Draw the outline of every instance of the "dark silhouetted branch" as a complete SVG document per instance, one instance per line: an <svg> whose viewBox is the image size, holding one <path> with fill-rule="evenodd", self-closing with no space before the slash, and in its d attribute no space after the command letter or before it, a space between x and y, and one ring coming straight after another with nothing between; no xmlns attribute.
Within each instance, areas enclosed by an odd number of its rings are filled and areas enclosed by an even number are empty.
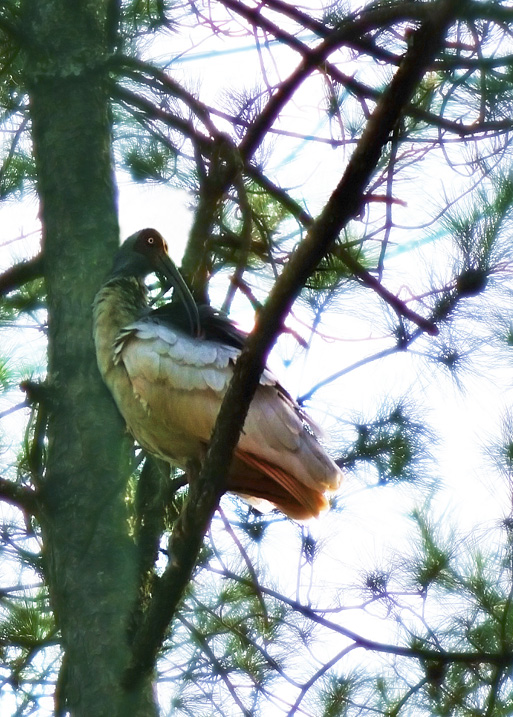
<svg viewBox="0 0 513 717"><path fill-rule="evenodd" d="M283 325L286 316L305 283L345 226L360 210L365 197L365 191L391 133L424 74L431 65L444 40L446 32L455 15L464 4L464 0L444 0L424 5L430 16L414 34L403 61L370 118L343 176L318 219L313 223L305 239L299 244L272 290L258 317L257 322L236 365L233 377L222 405L205 462L199 476L194 475L185 506L176 523L169 545L169 562L158 584L145 616L133 642L133 661L125 677L125 689L135 688L154 667L156 657L192 575L204 536L225 486L226 477L234 450L269 351ZM249 147L254 146L258 132Z"/></svg>
<svg viewBox="0 0 513 717"><path fill-rule="evenodd" d="M16 264L0 275L0 295L6 294L33 280L43 276L43 257L41 254L32 259Z"/></svg>
<svg viewBox="0 0 513 717"><path fill-rule="evenodd" d="M31 514L36 514L36 493L31 489L20 485L10 480L0 477L0 499L17 507L24 512Z"/></svg>

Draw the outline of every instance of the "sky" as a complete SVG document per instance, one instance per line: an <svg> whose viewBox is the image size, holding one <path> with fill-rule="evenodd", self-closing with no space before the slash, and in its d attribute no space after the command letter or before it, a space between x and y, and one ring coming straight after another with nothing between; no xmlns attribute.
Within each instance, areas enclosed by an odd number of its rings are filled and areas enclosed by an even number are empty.
<svg viewBox="0 0 513 717"><path fill-rule="evenodd" d="M441 372L434 378L426 369L426 360L414 353L410 356L397 355L362 367L319 390L307 406L316 420L324 424L333 435L360 414L370 418L378 403L394 396L413 395L440 435L436 451L442 489L447 512L468 529L478 520L498 520L504 511L505 486L488 480L486 438L494 436L511 399L511 383L507 370L483 371L472 369L472 375L464 377L465 391ZM333 339L315 341L307 354L287 338L280 341L270 360L273 368L293 395L301 395L327 376L390 344L381 325L375 325L372 302L354 315L351 303L345 304L322 325L322 332ZM427 159L421 168L430 190L420 194L416 184L411 191L401 184L401 205L393 209L395 222L405 228L395 231L392 238L395 245L386 278L388 287L400 292L425 281L427 269L440 258L440 273L446 268L445 236L429 236L407 228L421 223L442 199L443 179L438 161ZM173 259L179 264L193 216L192 200L184 191L172 190L158 184L136 185L125 172L117 175L120 229L122 238L145 226L155 227L167 238ZM255 83L260 70L250 43L243 38L234 46L217 39L204 41L171 66L172 75L199 89L203 100L215 104L224 100L227 86ZM300 176L301 189L313 213L318 210L341 174L349 151L300 140L279 138L270 152L270 173L284 186L292 189ZM393 493L385 512L386 491L359 491L351 477L341 490L349 503L346 517L352 535L359 525L361 535L360 542L369 554L393 540L397 499ZM14 259L38 253L38 206L33 194L21 202L9 201L0 206L0 267L5 267ZM318 109L319 87L310 82L284 114L283 126L294 127L294 131L329 136L329 128ZM27 365L44 350L44 343L37 333L24 334L20 345L16 345L17 332L4 339ZM285 77L293 66L292 55L276 45L272 46L275 73ZM149 55L163 64L172 38L167 36L147 49ZM234 314L246 330L251 329L253 312L243 303ZM211 295L222 303L224 276L220 278ZM289 324L308 340L308 330L291 317Z"/></svg>

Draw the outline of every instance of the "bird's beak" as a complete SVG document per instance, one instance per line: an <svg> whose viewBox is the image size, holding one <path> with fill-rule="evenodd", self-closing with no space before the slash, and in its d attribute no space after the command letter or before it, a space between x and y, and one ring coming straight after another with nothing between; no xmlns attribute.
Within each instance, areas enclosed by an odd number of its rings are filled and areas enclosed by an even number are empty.
<svg viewBox="0 0 513 717"><path fill-rule="evenodd" d="M172 287L177 293L185 309L188 316L192 335L197 337L200 333L200 321L197 305L191 292L175 264L167 254L160 254L158 265L155 270L164 280L164 287L166 290Z"/></svg>

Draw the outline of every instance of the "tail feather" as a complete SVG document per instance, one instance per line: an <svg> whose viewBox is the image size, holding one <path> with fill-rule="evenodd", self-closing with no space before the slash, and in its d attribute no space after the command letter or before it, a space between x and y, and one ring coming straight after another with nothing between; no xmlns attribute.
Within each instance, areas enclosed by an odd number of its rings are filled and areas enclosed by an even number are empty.
<svg viewBox="0 0 513 717"><path fill-rule="evenodd" d="M293 519L302 520L318 516L320 512L328 508L329 504L323 492L314 489L300 482L289 473L281 468L245 451L237 450L230 472L228 490L235 492L247 499L255 498L267 501Z"/></svg>

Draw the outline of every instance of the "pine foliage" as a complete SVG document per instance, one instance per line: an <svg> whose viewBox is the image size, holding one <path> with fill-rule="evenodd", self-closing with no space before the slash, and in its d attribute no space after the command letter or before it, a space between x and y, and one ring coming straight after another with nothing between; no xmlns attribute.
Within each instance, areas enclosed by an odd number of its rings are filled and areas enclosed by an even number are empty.
<svg viewBox="0 0 513 717"><path fill-rule="evenodd" d="M72 9L64 2L7 0L0 5L0 212L40 197L42 238L3 234L0 281L0 494L2 509L0 539L0 712L7 715L94 713L82 693L74 634L84 637L103 620L122 621L123 651L108 636L83 663L111 656L120 715L144 680L154 681L156 699L138 702L135 715L262 715L504 717L513 713L513 530L510 511L513 464L513 415L510 409L512 212L512 9L507 2L451 0L345 3L305 8L274 0L169 3L165 0L95 0ZM97 143L108 148L117 180L186 194L194 215L182 267L195 295L246 323L256 312L257 338L249 347L265 356L281 331L274 358L289 367L300 402L325 426L330 446L348 477L329 514L312 526L297 525L277 513L261 514L227 494L216 512L194 481L120 441L119 464L132 466L121 486L107 470L101 494L94 494L82 463L84 489L62 511L50 476L60 462L50 424L67 397L59 372L45 356L71 330L53 290L57 267L48 264L48 247L61 247L72 269L59 280L88 296L90 277L101 279L102 240L89 228L82 257L69 260L68 237L79 226L80 200L65 228L48 221L48 207L71 183L38 155L38 141L53 128L41 121L34 98L45 88L90 87L106 105L105 135ZM454 404L476 395L478 383L503 401L485 430L471 414L463 447L455 447ZM71 615L62 563L67 524L84 509L94 515L70 550L66 568L85 578ZM88 459L105 424L99 421L81 434L70 418L66 440ZM92 343L76 367L80 401L92 401ZM130 565L114 605L103 592L110 570ZM225 56L244 70L208 79L201 76ZM477 519L466 514L472 491L495 499ZM112 514L121 526L116 547L97 538ZM62 34L51 48L41 41L50 24L62 21ZM479 440L479 463L469 469L464 450ZM454 489L453 477L467 470L469 488Z"/></svg>

